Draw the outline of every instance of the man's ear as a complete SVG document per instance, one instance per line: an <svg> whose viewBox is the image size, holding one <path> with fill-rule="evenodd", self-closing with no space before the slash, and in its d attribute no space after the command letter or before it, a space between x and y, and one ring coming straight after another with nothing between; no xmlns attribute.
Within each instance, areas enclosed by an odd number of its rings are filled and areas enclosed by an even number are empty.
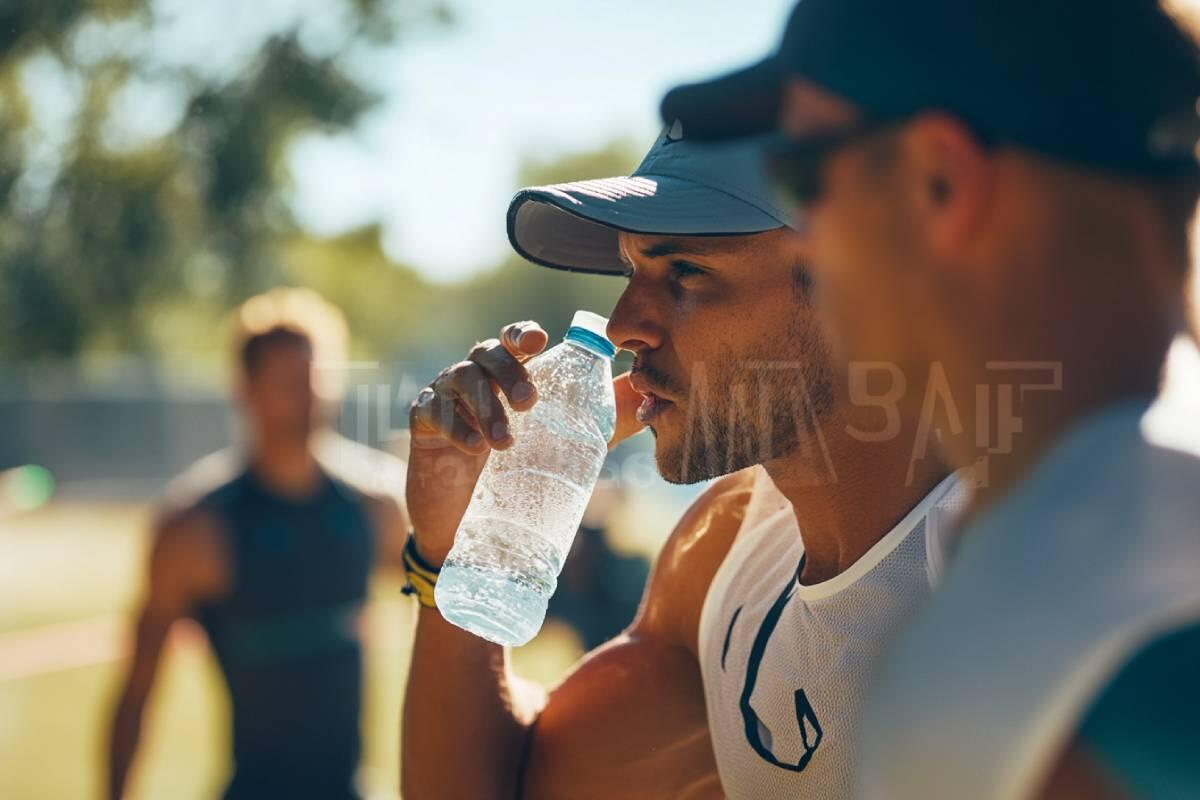
<svg viewBox="0 0 1200 800"><path fill-rule="evenodd" d="M976 231L990 203L994 177L993 165L986 148L968 126L951 116L939 112L919 116L905 130L904 142L910 166L916 213L925 226L931 247L940 254L950 256L962 248Z"/></svg>

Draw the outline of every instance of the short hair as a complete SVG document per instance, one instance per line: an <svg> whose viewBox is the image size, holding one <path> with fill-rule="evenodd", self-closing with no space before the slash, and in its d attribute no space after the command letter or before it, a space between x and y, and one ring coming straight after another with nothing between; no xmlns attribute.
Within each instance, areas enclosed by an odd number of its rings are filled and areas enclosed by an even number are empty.
<svg viewBox="0 0 1200 800"><path fill-rule="evenodd" d="M253 376L261 364L264 351L271 345L281 343L307 344L312 350L314 360L318 366L335 371L340 362L345 359L348 334L345 318L341 311L312 290L305 288L279 287L249 298L235 311L234 328L234 350L241 370L247 376Z"/></svg>

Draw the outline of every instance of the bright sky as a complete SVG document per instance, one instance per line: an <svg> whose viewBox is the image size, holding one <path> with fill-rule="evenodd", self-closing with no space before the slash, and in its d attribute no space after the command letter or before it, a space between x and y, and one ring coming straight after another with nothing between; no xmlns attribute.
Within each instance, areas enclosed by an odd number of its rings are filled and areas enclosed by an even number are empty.
<svg viewBox="0 0 1200 800"><path fill-rule="evenodd" d="M406 43L394 72L379 79L389 97L384 107L365 122L358 135L336 139L309 137L295 148L292 165L298 183L294 203L306 227L331 235L377 216L385 223L388 253L438 281L454 280L495 264L506 254L505 213L522 156L543 158L602 145L613 138L631 136L650 145L658 129L657 106L663 92L677 81L692 79L756 59L775 46L793 0L606 0L451 0L460 22L452 31Z"/></svg>

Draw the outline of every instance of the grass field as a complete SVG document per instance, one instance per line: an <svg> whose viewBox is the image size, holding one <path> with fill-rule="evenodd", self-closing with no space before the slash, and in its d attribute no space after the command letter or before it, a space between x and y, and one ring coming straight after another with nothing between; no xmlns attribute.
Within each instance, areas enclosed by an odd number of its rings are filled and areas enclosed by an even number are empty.
<svg viewBox="0 0 1200 800"><path fill-rule="evenodd" d="M149 511L144 505L54 504L37 512L0 520L0 797L4 800L76 800L102 797L107 725L124 664L129 616L141 592L141 569L145 556ZM198 629L183 623L175 628L147 714L142 749L129 796L141 800L207 800L216 796L227 774L227 702L219 675ZM411 634L412 606L399 593L396 578L380 577L373 582L367 617L367 663L362 781L371 798L395 798L398 786L399 716ZM580 654L571 632L549 626L534 642L517 652L515 659L522 673L545 683L554 682Z"/></svg>

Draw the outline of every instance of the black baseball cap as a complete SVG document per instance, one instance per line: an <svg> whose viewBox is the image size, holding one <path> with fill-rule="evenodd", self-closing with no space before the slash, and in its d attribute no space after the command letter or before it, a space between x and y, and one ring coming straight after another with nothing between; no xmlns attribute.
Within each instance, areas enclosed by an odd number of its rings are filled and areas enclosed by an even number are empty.
<svg viewBox="0 0 1200 800"><path fill-rule="evenodd" d="M534 263L564 270L615 275L626 271L618 245L620 231L678 236L711 236L761 233L794 224L790 214L778 204L765 168L766 143L771 137L753 137L717 146L694 142L678 120L668 124L632 175L524 188L512 198L507 218L508 239L517 253Z"/></svg>
<svg viewBox="0 0 1200 800"><path fill-rule="evenodd" d="M780 47L764 61L714 80L676 87L662 100L663 119L682 121L692 138L713 141L762 133L776 129L782 89L789 77L800 77L858 106L867 117L881 120L900 119L925 110L942 110L961 118L985 136L1076 163L1139 174L1175 174L1199 172L1197 146L1200 141L1200 51L1191 35L1154 0L800 0L789 17Z"/></svg>

